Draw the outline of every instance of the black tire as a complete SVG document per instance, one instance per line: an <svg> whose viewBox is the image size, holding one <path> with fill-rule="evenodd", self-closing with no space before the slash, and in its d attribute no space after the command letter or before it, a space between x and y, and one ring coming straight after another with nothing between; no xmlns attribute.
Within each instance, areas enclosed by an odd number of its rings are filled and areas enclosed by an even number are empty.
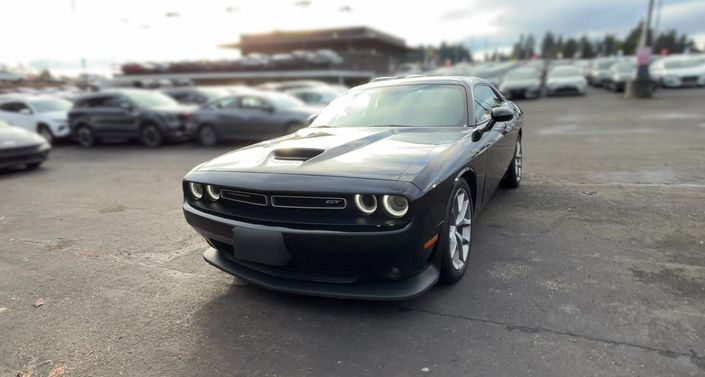
<svg viewBox="0 0 705 377"><path fill-rule="evenodd" d="M516 141L514 156L510 165L505 173L501 183L503 188L515 189L520 186L523 170L523 153L522 140L520 135Z"/></svg>
<svg viewBox="0 0 705 377"><path fill-rule="evenodd" d="M51 130L47 125L43 124L39 124L37 128L37 133L41 136L45 138L49 144L53 144L55 142L55 138L52 131Z"/></svg>
<svg viewBox="0 0 705 377"><path fill-rule="evenodd" d="M215 146L219 141L219 137L215 129L212 125L206 124L200 127L198 131L197 136L199 143L203 146L208 147Z"/></svg>
<svg viewBox="0 0 705 377"><path fill-rule="evenodd" d="M98 139L95 135L95 133L91 127L86 125L79 125L77 128L75 133L77 142L83 147L90 147L94 146L98 143Z"/></svg>
<svg viewBox="0 0 705 377"><path fill-rule="evenodd" d="M442 227L437 252L441 253L441 269L440 282L446 284L451 284L456 282L463 277L467 269L468 261L472 246L472 230L473 202L472 193L467 183L464 179L460 179L454 182L446 208L446 218ZM463 219L467 224L460 227L456 226L459 211L458 207L466 208ZM463 205L459 206L457 197L463 192L467 201L463 200ZM468 238L467 241L459 241L458 234L465 235L467 231ZM458 242L460 242L460 249L455 249L453 245L458 246ZM451 232L454 235L455 241L451 240ZM462 247L467 246L467 251Z"/></svg>
<svg viewBox="0 0 705 377"><path fill-rule="evenodd" d="M163 143L164 139L161 131L157 125L153 123L147 123L141 127L140 132L140 142L149 147L153 148L161 146Z"/></svg>

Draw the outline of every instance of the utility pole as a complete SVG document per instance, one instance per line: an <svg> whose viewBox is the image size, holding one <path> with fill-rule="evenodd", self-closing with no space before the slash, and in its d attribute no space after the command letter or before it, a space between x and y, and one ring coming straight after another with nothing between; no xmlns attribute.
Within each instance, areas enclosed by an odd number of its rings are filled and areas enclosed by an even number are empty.
<svg viewBox="0 0 705 377"><path fill-rule="evenodd" d="M652 94L652 84L649 73L649 65L651 57L651 49L647 45L647 36L650 29L654 0L649 0L646 19L643 23L637 50L637 62L638 66L636 79L627 83L627 87L625 91L625 97L632 98L649 98Z"/></svg>

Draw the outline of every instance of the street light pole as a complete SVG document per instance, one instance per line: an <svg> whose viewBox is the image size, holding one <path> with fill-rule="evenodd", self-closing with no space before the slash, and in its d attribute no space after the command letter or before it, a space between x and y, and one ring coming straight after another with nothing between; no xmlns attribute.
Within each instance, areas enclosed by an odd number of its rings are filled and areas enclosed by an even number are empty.
<svg viewBox="0 0 705 377"><path fill-rule="evenodd" d="M652 94L652 84L649 73L649 66L651 55L651 49L647 47L647 36L650 30L651 22L654 0L649 0L647 15L646 19L643 23L640 37L636 54L638 67L636 79L627 83L627 87L625 93L625 97L636 98L649 98Z"/></svg>

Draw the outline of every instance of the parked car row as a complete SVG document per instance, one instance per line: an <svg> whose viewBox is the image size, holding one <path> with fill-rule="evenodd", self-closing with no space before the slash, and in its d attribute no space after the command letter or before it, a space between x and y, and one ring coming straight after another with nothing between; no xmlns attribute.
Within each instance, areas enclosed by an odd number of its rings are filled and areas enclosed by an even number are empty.
<svg viewBox="0 0 705 377"><path fill-rule="evenodd" d="M289 53L281 53L270 55L258 53L252 53L235 60L209 61L189 61L166 63L126 63L120 68L124 74L142 74L196 72L251 71L274 69L284 69L288 70L332 68L343 63L343 58L333 50L325 49L317 50L296 50Z"/></svg>
<svg viewBox="0 0 705 377"><path fill-rule="evenodd" d="M665 57L653 57L649 67L649 74L654 86L670 88L705 86L705 57L701 55L673 55ZM587 72L587 79L592 86L599 87L614 91L624 91L627 82L636 78L638 69L636 59L633 55L626 57L597 59L590 66Z"/></svg>
<svg viewBox="0 0 705 377"><path fill-rule="evenodd" d="M150 147L156 147L167 142L195 140L208 147L227 140L262 140L287 134L305 126L310 116L317 113L335 98L344 92L344 88L311 81L279 83L278 91L239 86L201 87L181 87L158 90L126 88L109 89L75 97L73 101L51 95L5 95L0 98L0 119L31 132L37 133L50 143L66 139L74 140L84 147L91 147L104 141L115 140L137 140Z"/></svg>

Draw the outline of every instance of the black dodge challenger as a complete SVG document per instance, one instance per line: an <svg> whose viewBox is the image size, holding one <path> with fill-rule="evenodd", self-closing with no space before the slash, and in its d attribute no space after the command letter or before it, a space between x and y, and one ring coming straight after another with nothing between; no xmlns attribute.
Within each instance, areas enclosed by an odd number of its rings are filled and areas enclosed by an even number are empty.
<svg viewBox="0 0 705 377"><path fill-rule="evenodd" d="M332 297L387 300L405 299L420 295L439 281L453 283L465 273L472 244L472 221L498 186L519 187L522 171L522 110L483 79L463 77L415 77L381 79L352 89L325 108L309 126L293 134L245 147L201 164L188 173L183 182L184 197L183 210L187 221L213 246L203 254L206 261L222 270L260 286L286 292Z"/></svg>

